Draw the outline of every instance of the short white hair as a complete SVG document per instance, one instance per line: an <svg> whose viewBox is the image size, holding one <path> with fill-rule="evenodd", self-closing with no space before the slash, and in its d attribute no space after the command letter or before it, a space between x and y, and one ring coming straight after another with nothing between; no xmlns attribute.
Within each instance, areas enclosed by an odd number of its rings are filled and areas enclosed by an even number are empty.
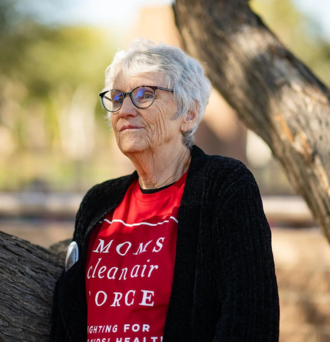
<svg viewBox="0 0 330 342"><path fill-rule="evenodd" d="M193 136L204 113L211 91L211 85L200 63L195 59L184 53L181 49L161 43L162 44L156 44L149 40L145 39L137 39L132 42L127 50L121 50L116 53L112 63L106 70L106 86L111 87L119 71L128 76L136 76L145 73L155 73L159 72L165 76L166 87L170 88L174 90L174 98L178 107L177 117L182 116L197 105L198 113L198 118L195 126L190 130L183 133L183 140L185 145L189 148L193 145Z"/></svg>

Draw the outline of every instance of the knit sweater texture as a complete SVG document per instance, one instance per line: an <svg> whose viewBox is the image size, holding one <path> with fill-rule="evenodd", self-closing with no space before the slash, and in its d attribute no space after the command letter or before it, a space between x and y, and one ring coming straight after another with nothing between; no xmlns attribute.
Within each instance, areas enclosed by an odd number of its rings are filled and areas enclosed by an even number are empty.
<svg viewBox="0 0 330 342"><path fill-rule="evenodd" d="M163 342L277 342L279 337L279 304L278 291L271 245L271 233L264 211L258 187L252 174L241 162L231 158L219 156L209 156L196 146L192 147L192 158L179 211L175 269L171 295L165 323ZM73 238L79 245L80 259L67 272L63 272L55 287L50 342L81 342L87 340L87 311L85 287L85 259L90 232L96 225L102 219L120 203L131 182L138 176L135 171L133 174L99 184L90 189L85 196L77 213Z"/></svg>

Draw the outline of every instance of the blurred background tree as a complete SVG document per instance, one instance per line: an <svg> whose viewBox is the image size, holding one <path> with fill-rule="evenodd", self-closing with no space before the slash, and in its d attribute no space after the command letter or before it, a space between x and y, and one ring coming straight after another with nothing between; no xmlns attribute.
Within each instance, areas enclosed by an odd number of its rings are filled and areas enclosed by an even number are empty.
<svg viewBox="0 0 330 342"><path fill-rule="evenodd" d="M85 159L89 162L95 157L94 150L96 145L104 149L109 138L108 128L104 123L104 115L98 103L98 93L103 87L103 77L105 69L112 59L114 48L113 40L109 34L100 28L84 26L50 25L39 22L32 15L25 15L16 9L11 0L0 0L1 11L0 56L0 174L0 189L5 190L16 190L34 182L51 184L52 189L67 189L84 186L79 183L83 177L77 178L77 172L85 167L80 160ZM96 135L95 126L98 126Z"/></svg>

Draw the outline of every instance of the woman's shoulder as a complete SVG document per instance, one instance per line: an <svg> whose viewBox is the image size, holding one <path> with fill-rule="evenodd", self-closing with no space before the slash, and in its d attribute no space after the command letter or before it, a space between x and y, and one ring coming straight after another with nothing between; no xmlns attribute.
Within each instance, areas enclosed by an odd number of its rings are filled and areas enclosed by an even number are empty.
<svg viewBox="0 0 330 342"><path fill-rule="evenodd" d="M83 238L85 230L89 223L100 217L111 208L117 206L125 195L126 191L133 180L137 177L136 172L133 173L133 174L106 181L95 185L89 190L83 198L76 216L74 239L78 240Z"/></svg>
<svg viewBox="0 0 330 342"><path fill-rule="evenodd" d="M134 172L134 173L105 181L97 184L93 186L88 190L83 198L82 202L84 202L88 201L92 198L99 198L105 197L114 196L122 189L129 186L133 180L136 176L136 172Z"/></svg>
<svg viewBox="0 0 330 342"><path fill-rule="evenodd" d="M240 203L240 205L248 205L262 207L261 197L258 185L252 173L242 161L229 157L214 155L207 155L199 149L197 152L197 161L199 158L199 166L196 167L197 162L194 162L195 171L191 175L189 183L193 189L193 193L199 194L198 198L203 198L203 204L205 208L209 208L210 212L224 208L224 205L230 203Z"/></svg>
<svg viewBox="0 0 330 342"><path fill-rule="evenodd" d="M194 145L192 152L193 160L195 159L195 164L199 164L197 169L200 169L199 175L203 175L204 180L206 177L212 183L216 182L223 187L226 183L227 186L235 184L237 187L241 184L251 183L256 184L255 178L252 173L245 164L241 161L234 158L225 156L217 155L208 155L204 153L201 149Z"/></svg>

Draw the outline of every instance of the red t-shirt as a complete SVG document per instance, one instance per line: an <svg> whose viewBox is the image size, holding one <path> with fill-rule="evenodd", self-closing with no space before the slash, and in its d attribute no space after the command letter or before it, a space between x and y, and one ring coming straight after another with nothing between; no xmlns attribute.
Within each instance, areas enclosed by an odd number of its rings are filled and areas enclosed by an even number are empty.
<svg viewBox="0 0 330 342"><path fill-rule="evenodd" d="M88 342L161 342L163 334L166 315L171 292L175 261L178 217L178 213L186 178L186 172L176 183L169 187L155 193L142 194L137 180L132 183L120 205L111 213L92 231L88 249L86 264L86 291L88 310L88 320L87 325Z"/></svg>

